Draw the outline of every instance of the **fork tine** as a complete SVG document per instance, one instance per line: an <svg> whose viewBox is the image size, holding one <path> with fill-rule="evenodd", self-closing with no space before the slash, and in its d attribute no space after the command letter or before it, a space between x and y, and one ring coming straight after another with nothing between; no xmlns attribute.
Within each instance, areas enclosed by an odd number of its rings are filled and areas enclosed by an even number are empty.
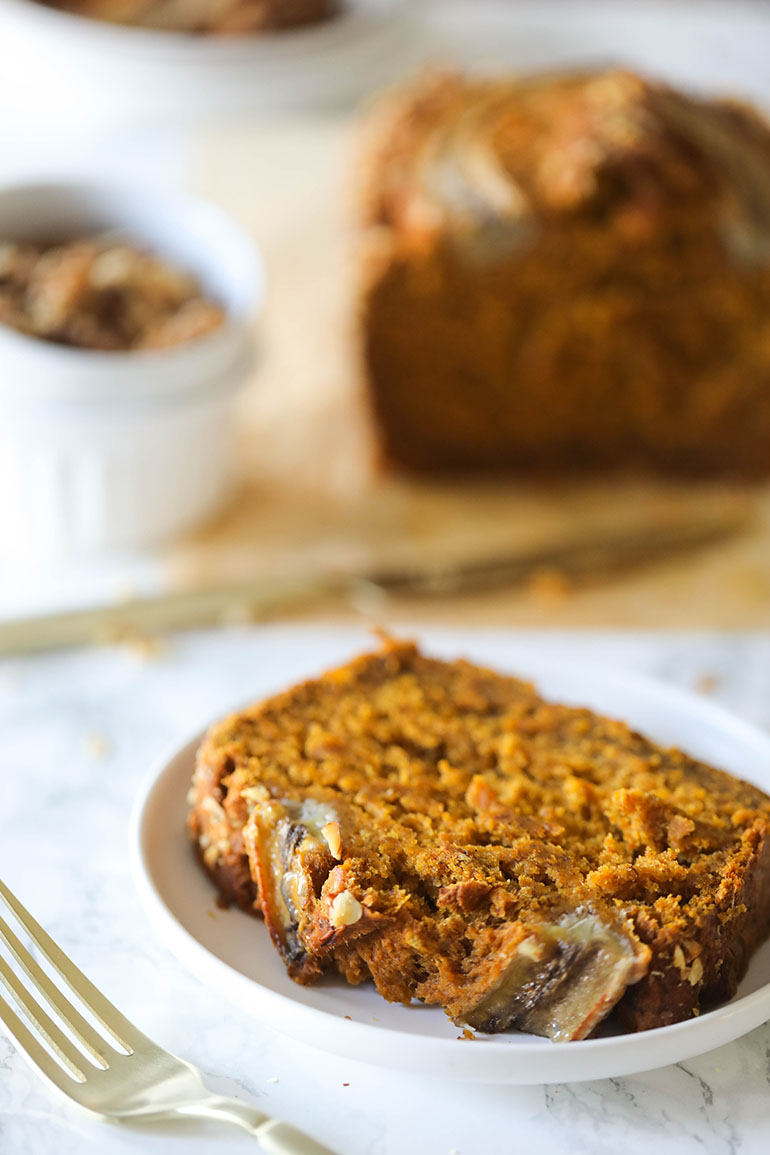
<svg viewBox="0 0 770 1155"><path fill-rule="evenodd" d="M5 884L0 880L0 897L26 931L32 941L70 989L112 1038L125 1050L130 1053L139 1045L149 1044L150 1040L129 1021L86 977L64 953L15 897Z"/></svg>
<svg viewBox="0 0 770 1155"><path fill-rule="evenodd" d="M84 1082L86 1077L81 1067L84 1062L84 1057L56 1023L50 1017L0 955L0 982L6 989L42 1039L54 1052L59 1061L78 1082ZM80 1061L81 1066L77 1064L76 1058Z"/></svg>
<svg viewBox="0 0 770 1155"><path fill-rule="evenodd" d="M9 1036L19 1050L36 1069L58 1089L69 1095L77 1077L71 1068L66 1069L51 1055L14 1011L4 997L0 996L0 1018ZM82 1072L78 1072L81 1078L77 1081L85 1081Z"/></svg>
<svg viewBox="0 0 770 1155"><path fill-rule="evenodd" d="M104 1051L107 1041L83 1017L77 1009L66 997L23 945L2 917L0 917L0 940L4 941L18 963L36 988L59 1015L67 1027L91 1056L105 1069L109 1064Z"/></svg>

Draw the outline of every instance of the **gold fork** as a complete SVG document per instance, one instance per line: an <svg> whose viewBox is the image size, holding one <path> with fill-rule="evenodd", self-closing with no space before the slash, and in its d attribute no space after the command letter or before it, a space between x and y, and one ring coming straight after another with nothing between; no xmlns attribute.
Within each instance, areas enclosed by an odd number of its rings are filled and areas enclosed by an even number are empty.
<svg viewBox="0 0 770 1155"><path fill-rule="evenodd" d="M0 880L0 907L15 920L69 991L69 996L42 967L0 915L0 938L25 978L0 954L0 983L23 1016L0 994L0 1020L15 1045L33 1067L48 1083L84 1109L111 1121L154 1120L194 1116L230 1122L251 1133L270 1155L330 1155L334 1154L289 1124L269 1117L248 1104L209 1093L197 1069L158 1046L121 1014L70 960Z"/></svg>

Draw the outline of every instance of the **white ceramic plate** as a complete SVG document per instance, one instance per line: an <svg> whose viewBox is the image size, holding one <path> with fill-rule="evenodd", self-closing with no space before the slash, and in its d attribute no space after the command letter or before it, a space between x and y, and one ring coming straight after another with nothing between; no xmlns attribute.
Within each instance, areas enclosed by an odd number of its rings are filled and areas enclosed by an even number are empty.
<svg viewBox="0 0 770 1155"><path fill-rule="evenodd" d="M283 1033L332 1052L399 1069L473 1081L530 1083L584 1080L625 1075L683 1060L733 1040L770 1018L770 943L757 952L734 1000L691 1021L642 1033L560 1044L516 1032L458 1041L459 1031L439 1009L416 1004L408 1007L386 1004L369 985L354 988L332 977L307 988L290 982L261 922L237 910L218 911L214 891L197 863L185 835L186 798L198 736L157 768L138 800L132 820L131 845L134 874L140 897L160 937L188 970L241 1008ZM602 667L545 660L526 646L497 644L487 637L466 656L534 679L546 697L587 706L624 719L659 742L675 745L770 790L770 737L705 700L644 677ZM313 673L312 647L309 657L294 656L296 680ZM265 693L279 687L265 684Z"/></svg>

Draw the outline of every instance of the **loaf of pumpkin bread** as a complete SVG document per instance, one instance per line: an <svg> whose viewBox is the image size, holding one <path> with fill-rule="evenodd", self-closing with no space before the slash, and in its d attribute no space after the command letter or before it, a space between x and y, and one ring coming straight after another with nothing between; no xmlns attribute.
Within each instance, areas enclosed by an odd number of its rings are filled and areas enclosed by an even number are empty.
<svg viewBox="0 0 770 1155"><path fill-rule="evenodd" d="M757 112L740 104L693 96L622 70L518 79L472 80L453 75L425 76L383 97L365 125L358 165L361 187L360 332L366 390L382 456L390 464L421 472L483 470L555 475L621 470L641 474L760 477L770 474L770 128Z"/></svg>

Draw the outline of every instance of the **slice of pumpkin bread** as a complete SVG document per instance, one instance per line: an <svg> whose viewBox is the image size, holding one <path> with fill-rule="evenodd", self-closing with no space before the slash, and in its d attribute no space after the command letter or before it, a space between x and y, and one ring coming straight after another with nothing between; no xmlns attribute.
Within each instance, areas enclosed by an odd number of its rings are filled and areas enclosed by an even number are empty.
<svg viewBox="0 0 770 1155"><path fill-rule="evenodd" d="M293 980L306 984L333 970L355 983L371 978L385 999L407 1003L414 998L442 1006L454 1020L489 1032L514 1027L560 1040L586 1038L610 1012L628 1030L674 1023L732 995L770 919L770 799L756 788L671 749L661 748L622 724L584 709L548 703L526 682L463 662L425 658L414 644L386 641L381 648L227 719L212 728L198 751L188 824L204 865L226 899L261 914Z"/></svg>

